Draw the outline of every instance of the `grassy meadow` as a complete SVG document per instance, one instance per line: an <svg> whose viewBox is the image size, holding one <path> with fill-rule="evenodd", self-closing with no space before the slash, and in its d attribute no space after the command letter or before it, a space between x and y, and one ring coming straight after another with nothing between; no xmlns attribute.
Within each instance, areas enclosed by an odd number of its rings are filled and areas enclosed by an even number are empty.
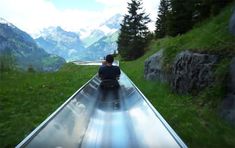
<svg viewBox="0 0 235 148"><path fill-rule="evenodd" d="M11 71L7 72L0 73L0 147L14 147L22 140L35 128L43 121L61 105L78 89L90 79L97 71L98 67L94 66L79 66L72 64L67 64L62 67L60 71L53 73L22 72Z"/></svg>

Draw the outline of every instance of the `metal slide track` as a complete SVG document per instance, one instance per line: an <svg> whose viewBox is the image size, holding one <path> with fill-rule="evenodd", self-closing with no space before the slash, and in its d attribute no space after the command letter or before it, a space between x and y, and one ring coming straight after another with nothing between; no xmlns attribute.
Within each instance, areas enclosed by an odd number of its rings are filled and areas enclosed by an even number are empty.
<svg viewBox="0 0 235 148"><path fill-rule="evenodd" d="M164 148L187 147L184 143L158 112L136 86L131 81L122 71L119 82L121 87L118 91L119 99L114 99L116 94L109 91L104 99L99 88L100 79L96 75L74 94L61 106L20 143L16 147L44 148L48 147L65 148L75 148L79 147L84 148L109 148L113 147L122 148L127 148L131 147L136 148L155 147Z"/></svg>

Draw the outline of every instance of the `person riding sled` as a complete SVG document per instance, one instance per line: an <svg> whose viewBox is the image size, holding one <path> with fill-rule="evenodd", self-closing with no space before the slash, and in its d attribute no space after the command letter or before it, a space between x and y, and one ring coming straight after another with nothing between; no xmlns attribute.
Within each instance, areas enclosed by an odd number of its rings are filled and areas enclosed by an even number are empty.
<svg viewBox="0 0 235 148"><path fill-rule="evenodd" d="M104 64L99 68L98 75L100 77L101 81L100 85L101 95L102 100L107 100L108 96L110 96L111 95L114 100L118 101L119 99L119 88L120 86L118 80L120 76L121 72L119 67L117 66L112 65L114 59L112 55L108 55L105 57L105 61L101 64Z"/></svg>
<svg viewBox="0 0 235 148"><path fill-rule="evenodd" d="M100 87L103 88L118 88L119 86L118 80L120 76L121 72L120 73L120 68L117 66L112 65L112 64L114 60L113 56L112 55L108 55L105 57L105 61L101 64L103 64L99 69L98 74L101 79L101 82Z"/></svg>

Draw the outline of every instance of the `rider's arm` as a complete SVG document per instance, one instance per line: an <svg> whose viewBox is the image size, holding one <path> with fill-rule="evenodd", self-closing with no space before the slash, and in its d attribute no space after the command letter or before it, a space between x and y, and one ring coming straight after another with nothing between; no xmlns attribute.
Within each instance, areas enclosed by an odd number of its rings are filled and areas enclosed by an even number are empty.
<svg viewBox="0 0 235 148"><path fill-rule="evenodd" d="M119 80L121 72L119 67L118 66L116 79Z"/></svg>
<svg viewBox="0 0 235 148"><path fill-rule="evenodd" d="M98 73L99 78L102 79L102 67L100 67Z"/></svg>

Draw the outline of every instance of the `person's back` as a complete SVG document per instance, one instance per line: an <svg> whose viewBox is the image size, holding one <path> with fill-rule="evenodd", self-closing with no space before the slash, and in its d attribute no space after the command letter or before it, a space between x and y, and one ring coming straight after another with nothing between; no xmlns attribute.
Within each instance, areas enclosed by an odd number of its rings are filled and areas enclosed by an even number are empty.
<svg viewBox="0 0 235 148"><path fill-rule="evenodd" d="M112 85L112 84L116 87L118 84L119 86L117 79L119 78L121 71L120 73L120 68L118 66L114 66L112 65L113 61L114 60L112 55L107 55L106 58L106 64L100 67L99 70L98 74L102 81L101 83L101 87L103 85L105 86L106 84L108 88L108 85Z"/></svg>
<svg viewBox="0 0 235 148"><path fill-rule="evenodd" d="M100 67L99 71L99 75L102 80L106 80L108 79L113 80L117 80L117 79L120 75L120 70L118 66L114 66L112 65L110 66L104 66Z"/></svg>

